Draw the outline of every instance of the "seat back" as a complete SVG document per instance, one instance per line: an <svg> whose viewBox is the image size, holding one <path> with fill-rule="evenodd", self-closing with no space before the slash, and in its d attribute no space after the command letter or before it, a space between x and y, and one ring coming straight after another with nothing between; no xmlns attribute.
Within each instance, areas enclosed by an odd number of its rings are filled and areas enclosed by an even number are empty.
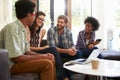
<svg viewBox="0 0 120 80"><path fill-rule="evenodd" d="M8 55L8 51L4 49L0 49L0 80L10 80L10 73L9 68Z"/></svg>

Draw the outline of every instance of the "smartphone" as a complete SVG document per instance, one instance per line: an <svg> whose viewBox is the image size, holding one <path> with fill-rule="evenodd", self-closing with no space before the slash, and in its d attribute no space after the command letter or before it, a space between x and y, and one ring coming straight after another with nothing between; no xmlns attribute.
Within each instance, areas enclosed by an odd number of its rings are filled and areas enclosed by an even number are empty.
<svg viewBox="0 0 120 80"><path fill-rule="evenodd" d="M99 42L103 39L96 39L96 42Z"/></svg>
<svg viewBox="0 0 120 80"><path fill-rule="evenodd" d="M69 64L65 64L65 66L70 66L75 64L73 63L67 63Z"/></svg>

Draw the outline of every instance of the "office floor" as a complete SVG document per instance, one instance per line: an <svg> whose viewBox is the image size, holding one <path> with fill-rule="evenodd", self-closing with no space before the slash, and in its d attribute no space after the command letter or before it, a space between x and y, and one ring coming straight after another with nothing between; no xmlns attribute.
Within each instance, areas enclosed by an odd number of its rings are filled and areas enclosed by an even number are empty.
<svg viewBox="0 0 120 80"><path fill-rule="evenodd" d="M72 77L73 80L84 80L85 75L83 74L74 74ZM89 76L89 80L100 80L96 78L98 78L99 77L93 76ZM108 79L104 78L104 80L114 80L112 79Z"/></svg>
<svg viewBox="0 0 120 80"><path fill-rule="evenodd" d="M73 76L71 76L73 80L84 80L84 75L82 74L73 74Z"/></svg>
<svg viewBox="0 0 120 80"><path fill-rule="evenodd" d="M85 75L83 74L74 74L72 77L73 80L84 80ZM90 80L96 80L96 77L90 76Z"/></svg>

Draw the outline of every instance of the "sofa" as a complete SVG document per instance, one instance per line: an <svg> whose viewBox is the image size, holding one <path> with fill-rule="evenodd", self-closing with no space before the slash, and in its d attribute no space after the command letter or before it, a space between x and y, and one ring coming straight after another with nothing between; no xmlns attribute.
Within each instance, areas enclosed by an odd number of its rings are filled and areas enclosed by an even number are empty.
<svg viewBox="0 0 120 80"><path fill-rule="evenodd" d="M101 53L101 54L103 58L103 59L114 60L119 60L120 62L120 51L110 50L106 50Z"/></svg>
<svg viewBox="0 0 120 80"><path fill-rule="evenodd" d="M4 49L0 49L0 80L10 80L10 74L9 70L8 57L8 51Z"/></svg>

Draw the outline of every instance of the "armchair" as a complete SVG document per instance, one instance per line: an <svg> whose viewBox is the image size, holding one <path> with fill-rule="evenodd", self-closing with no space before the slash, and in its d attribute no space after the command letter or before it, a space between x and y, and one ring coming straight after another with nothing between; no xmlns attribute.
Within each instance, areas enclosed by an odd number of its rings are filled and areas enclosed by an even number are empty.
<svg viewBox="0 0 120 80"><path fill-rule="evenodd" d="M39 80L39 77L37 73L26 73L28 74L24 73L14 75L10 75L9 64L8 60L9 62L8 58L9 60L8 55L8 51L5 49L0 49L0 80Z"/></svg>
<svg viewBox="0 0 120 80"><path fill-rule="evenodd" d="M0 49L0 80L10 80L10 74L9 70L8 57L8 51L4 49Z"/></svg>

